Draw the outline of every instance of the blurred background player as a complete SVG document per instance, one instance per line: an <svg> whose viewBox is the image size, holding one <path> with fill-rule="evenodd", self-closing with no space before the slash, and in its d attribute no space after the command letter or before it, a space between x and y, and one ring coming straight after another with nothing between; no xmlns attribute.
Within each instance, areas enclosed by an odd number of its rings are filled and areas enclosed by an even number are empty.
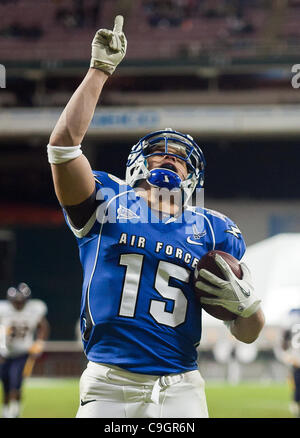
<svg viewBox="0 0 300 438"><path fill-rule="evenodd" d="M284 322L284 327L282 331L281 350L279 357L290 369L289 377L289 381L292 391L292 402L290 406L290 410L294 416L300 418L300 340L299 336L300 330L300 308L294 308L289 311Z"/></svg>
<svg viewBox="0 0 300 438"><path fill-rule="evenodd" d="M123 29L123 17L117 15L113 31L102 29L97 32L92 43L92 57L89 71L67 105L51 134L48 151L56 194L64 210L67 223L77 238L84 275L81 314L81 330L84 347L89 363L81 378L78 417L208 417L203 380L198 371L196 350L201 336L201 314L190 279L195 263L209 250L213 248L228 251L240 260L245 251L245 243L239 230L232 221L219 213L190 206L189 202L195 190L203 187L205 161L201 150L192 137L169 129L154 132L141 139L131 150L127 163L126 182L104 172L92 171L88 159L81 153L81 144L92 118L103 86L125 55L127 44ZM239 316L231 325L231 333L243 342L250 343L257 338L264 324L264 318L260 306L260 300L254 293L248 268L242 263L244 278L240 281L234 276L230 276L231 271L227 264L215 258L228 281L221 282L213 275L202 273L211 285L203 284L207 291L218 295L218 303ZM162 187L173 192L172 199L158 197ZM99 195L108 198L97 211Z"/></svg>
<svg viewBox="0 0 300 438"><path fill-rule="evenodd" d="M28 377L31 373L35 360L43 351L44 345L44 341L48 338L49 332L49 324L46 318L47 308L46 304L42 301L37 299L31 299L31 291L27 284L21 283L16 287L10 287L7 291L7 301L0 301L0 372L3 388L3 407L2 416L5 418L16 418L20 416L21 410L21 401L22 397L21 390L24 377Z"/></svg>

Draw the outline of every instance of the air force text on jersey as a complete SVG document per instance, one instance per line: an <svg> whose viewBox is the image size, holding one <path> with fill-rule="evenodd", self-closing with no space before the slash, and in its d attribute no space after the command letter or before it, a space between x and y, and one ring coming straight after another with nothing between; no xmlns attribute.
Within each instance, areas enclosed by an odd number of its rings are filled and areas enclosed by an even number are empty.
<svg viewBox="0 0 300 438"><path fill-rule="evenodd" d="M161 241L156 241L154 246L155 248L154 252L157 254L163 253L171 258L174 258L182 261L186 264L191 266L194 270L196 268L199 258L195 257L189 252L179 247L174 246ZM119 245L129 246L127 247L145 248L147 244L146 238L142 236L132 235L127 235L129 234L124 232L120 234ZM200 242L195 242L195 244L200 244ZM151 242L151 246L153 246L153 242Z"/></svg>

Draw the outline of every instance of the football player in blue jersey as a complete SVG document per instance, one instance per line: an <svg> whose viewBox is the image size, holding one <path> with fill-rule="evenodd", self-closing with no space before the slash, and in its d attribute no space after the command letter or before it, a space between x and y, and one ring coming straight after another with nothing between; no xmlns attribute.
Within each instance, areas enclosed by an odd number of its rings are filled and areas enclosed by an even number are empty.
<svg viewBox="0 0 300 438"><path fill-rule="evenodd" d="M83 346L89 364L80 379L80 405L76 417L129 418L165 418L176 417L203 418L208 416L203 379L198 371L197 350L201 336L201 305L195 298L193 287L193 273L201 257L211 249L219 249L241 259L245 251L245 244L240 231L230 219L217 212L193 206L192 197L203 189L205 160L201 149L190 136L166 128L146 135L131 148L126 167L125 181L105 172L93 171L81 148L82 141L88 129L104 84L125 55L127 43L123 30L123 16L116 16L113 30L98 30L92 43L92 58L88 72L66 106L51 135L48 147L48 159L51 164L55 192L62 207L68 225L76 237L83 271L83 280L80 322ZM221 266L228 282L211 275L209 285L205 284L206 289L214 294L218 286L218 304L237 314L237 318L230 324L230 330L238 340L249 343L257 338L264 324L264 318L259 298L255 296L248 268L242 263L244 275L243 280L237 280L226 263Z"/></svg>

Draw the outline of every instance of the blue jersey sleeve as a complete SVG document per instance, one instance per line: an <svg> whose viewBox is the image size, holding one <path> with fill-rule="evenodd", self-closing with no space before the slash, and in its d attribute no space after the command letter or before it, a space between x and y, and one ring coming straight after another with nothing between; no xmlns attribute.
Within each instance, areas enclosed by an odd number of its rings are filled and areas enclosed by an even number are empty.
<svg viewBox="0 0 300 438"><path fill-rule="evenodd" d="M236 258L236 259L241 260L246 250L246 245L242 234L239 228L231 219L224 215L218 212L211 210L207 210L207 215L213 225L215 244L214 249L226 252L230 254Z"/></svg>
<svg viewBox="0 0 300 438"><path fill-rule="evenodd" d="M115 176L102 171L93 171L95 181L96 199L95 211L84 226L80 229L75 228L68 217L67 212L63 208L63 212L67 225L78 239L89 238L98 233L101 222L102 214L105 214L106 205L128 187L125 182Z"/></svg>

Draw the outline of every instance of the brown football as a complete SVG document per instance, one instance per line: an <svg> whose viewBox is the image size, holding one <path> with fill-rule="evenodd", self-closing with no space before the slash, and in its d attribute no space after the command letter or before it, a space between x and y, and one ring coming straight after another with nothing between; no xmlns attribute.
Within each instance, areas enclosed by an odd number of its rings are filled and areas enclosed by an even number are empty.
<svg viewBox="0 0 300 438"><path fill-rule="evenodd" d="M215 255L218 254L226 261L231 268L234 274L240 279L242 278L242 272L239 261L234 257L230 254L225 252L216 250L212 250L207 253L202 257L198 263L194 273L194 288L196 297L200 300L201 297L206 297L217 298L217 297L202 290L197 287L195 283L199 280L205 283L208 283L205 279L201 277L199 273L200 269L205 269L209 271L222 279L226 279L218 266L215 261ZM225 321L230 321L236 319L237 315L229 311L221 306L215 305L201 304L201 307L208 313L212 316L218 319Z"/></svg>

